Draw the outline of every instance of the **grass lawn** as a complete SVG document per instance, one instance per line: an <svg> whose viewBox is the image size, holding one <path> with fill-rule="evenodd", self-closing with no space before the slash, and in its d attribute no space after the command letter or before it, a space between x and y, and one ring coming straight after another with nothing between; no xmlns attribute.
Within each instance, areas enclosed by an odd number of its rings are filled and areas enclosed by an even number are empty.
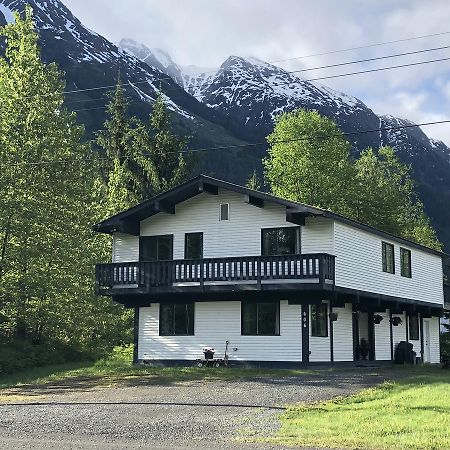
<svg viewBox="0 0 450 450"><path fill-rule="evenodd" d="M74 363L45 367L31 368L26 371L0 377L0 402L1 400L1 390L22 385L38 385L52 383L68 383L72 381L81 380L87 384L102 386L108 386L118 384L130 384L134 382L143 381L150 383L167 384L184 381L203 380L223 380L257 376L274 377L283 377L299 375L312 372L306 370L231 368L210 368L184 367L169 367L163 368L141 365L137 366L132 364L132 348L126 349L116 349L110 357L102 359L96 362Z"/></svg>
<svg viewBox="0 0 450 450"><path fill-rule="evenodd" d="M365 390L359 394L322 403L292 406L281 417L282 426L278 433L268 440L281 444L350 449L407 449L428 450L435 449L450 450L450 371L434 368L411 369L411 375L394 382L387 382L378 387Z"/></svg>

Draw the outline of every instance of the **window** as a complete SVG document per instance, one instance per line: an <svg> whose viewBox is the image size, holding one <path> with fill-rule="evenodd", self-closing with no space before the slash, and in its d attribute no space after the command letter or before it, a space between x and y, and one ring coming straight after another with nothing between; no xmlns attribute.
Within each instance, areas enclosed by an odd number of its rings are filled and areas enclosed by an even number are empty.
<svg viewBox="0 0 450 450"><path fill-rule="evenodd" d="M220 204L219 219L221 221L229 221L229 204L227 203L223 203L225 204Z"/></svg>
<svg viewBox="0 0 450 450"><path fill-rule="evenodd" d="M187 335L194 335L194 303L185 303L175 304L171 303L167 304L163 303L160 306L160 336Z"/></svg>
<svg viewBox="0 0 450 450"><path fill-rule="evenodd" d="M412 340L419 340L419 319L417 314L415 315L410 315L409 318L409 339Z"/></svg>
<svg viewBox="0 0 450 450"><path fill-rule="evenodd" d="M173 235L165 235L163 236L150 236L140 237L139 243L140 247L140 253L139 255L140 261L152 261L171 260L173 257Z"/></svg>
<svg viewBox="0 0 450 450"><path fill-rule="evenodd" d="M311 336L318 337L327 337L328 333L327 314L328 306L325 302L317 305L311 305Z"/></svg>
<svg viewBox="0 0 450 450"><path fill-rule="evenodd" d="M383 272L385 272L395 274L394 251L394 246L391 244L384 242L382 242L382 268Z"/></svg>
<svg viewBox="0 0 450 450"><path fill-rule="evenodd" d="M285 228L263 229L262 232L262 256L285 255L292 255L298 253L298 227L283 227Z"/></svg>
<svg viewBox="0 0 450 450"><path fill-rule="evenodd" d="M411 251L403 248L400 248L400 256L401 272L401 276L410 278L412 277L411 268Z"/></svg>
<svg viewBox="0 0 450 450"><path fill-rule="evenodd" d="M279 335L279 302L262 303L241 302L241 335Z"/></svg>
<svg viewBox="0 0 450 450"><path fill-rule="evenodd" d="M185 259L199 259L203 258L203 233L185 233Z"/></svg>

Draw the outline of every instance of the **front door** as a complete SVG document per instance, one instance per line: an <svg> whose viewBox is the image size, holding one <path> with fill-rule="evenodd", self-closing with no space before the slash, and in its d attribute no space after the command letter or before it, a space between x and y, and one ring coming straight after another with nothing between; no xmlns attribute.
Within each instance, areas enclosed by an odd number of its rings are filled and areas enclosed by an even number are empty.
<svg viewBox="0 0 450 450"><path fill-rule="evenodd" d="M153 262L150 264L145 264L144 267L146 282L151 286L166 286L172 284L173 272L173 264L169 261L173 260L173 235L163 235L159 236L141 236L139 242L139 260L142 262Z"/></svg>
<svg viewBox="0 0 450 450"><path fill-rule="evenodd" d="M424 320L423 323L423 332L424 336L423 337L424 341L423 346L424 344L424 362L426 363L430 363L431 361L430 348L430 324L428 320Z"/></svg>

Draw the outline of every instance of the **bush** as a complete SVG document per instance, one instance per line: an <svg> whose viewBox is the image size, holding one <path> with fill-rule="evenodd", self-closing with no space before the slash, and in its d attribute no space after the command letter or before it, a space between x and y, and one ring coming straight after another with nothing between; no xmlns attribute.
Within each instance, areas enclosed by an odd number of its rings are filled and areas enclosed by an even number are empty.
<svg viewBox="0 0 450 450"><path fill-rule="evenodd" d="M69 362L83 361L93 359L93 355L83 352L60 343L56 343L34 344L25 340L16 340L12 341L6 341L0 342L0 375L13 373L27 368L44 366Z"/></svg>

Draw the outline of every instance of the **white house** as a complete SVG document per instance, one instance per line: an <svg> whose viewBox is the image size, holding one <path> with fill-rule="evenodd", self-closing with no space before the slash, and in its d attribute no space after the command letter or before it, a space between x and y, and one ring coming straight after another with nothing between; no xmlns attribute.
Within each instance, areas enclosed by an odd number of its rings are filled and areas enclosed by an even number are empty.
<svg viewBox="0 0 450 450"><path fill-rule="evenodd" d="M313 363L357 362L366 358L373 361L393 361L398 342L409 341L422 362L439 363L439 322L444 306L443 262L445 254L370 227L331 212L289 201L201 175L192 180L94 226L95 231L113 234L112 264L96 265L97 293L135 309L135 361L191 362L201 355L203 347L214 347L220 354L229 340L230 362L239 363L307 365Z"/></svg>

